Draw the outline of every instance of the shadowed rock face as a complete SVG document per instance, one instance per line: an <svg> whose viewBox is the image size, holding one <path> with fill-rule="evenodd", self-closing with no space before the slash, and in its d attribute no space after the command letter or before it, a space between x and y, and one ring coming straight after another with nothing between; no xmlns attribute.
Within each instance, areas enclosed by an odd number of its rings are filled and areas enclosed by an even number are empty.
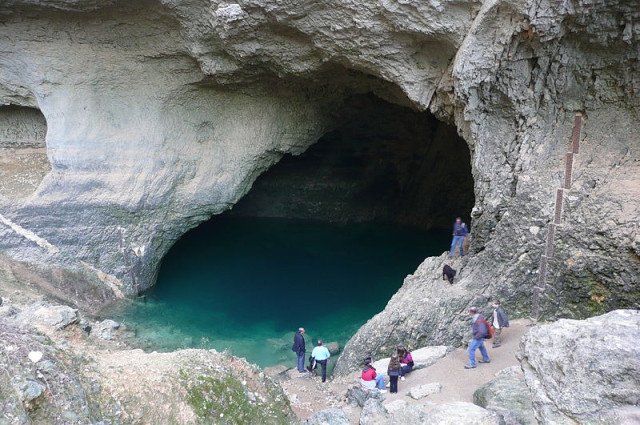
<svg viewBox="0 0 640 425"><path fill-rule="evenodd" d="M47 120L46 150L52 168L33 195L23 200L0 198L0 250L12 259L41 265L53 275L72 274L88 288L102 288L101 300L134 293L152 285L160 259L178 237L196 224L231 207L248 191L256 178L287 153L299 154L340 124L333 113L347 99L367 92L394 104L430 113L454 125L469 147L474 189L472 257L461 265L456 293L433 293L438 305L419 317L411 317L413 299L364 326L344 352L351 358L401 338L375 327L402 329L403 338L440 343L457 342L465 322L450 313L498 295L514 315L529 314L548 222L552 221L555 191L563 180L563 163L576 111L586 114L580 153L575 157L572 187L565 195L565 210L556 233L556 246L540 308L543 318L561 315L584 316L638 303L639 245L636 226L640 209L639 164L638 76L639 1L578 2L569 6L564 1L421 2L304 1L244 0L236 3L171 1L105 2L74 0L9 0L0 5L0 103L38 108ZM438 288L435 280L442 263L431 258L412 279L412 284ZM356 366L338 363L338 371ZM75 289L66 296L77 298Z"/></svg>
<svg viewBox="0 0 640 425"><path fill-rule="evenodd" d="M331 115L334 127L300 156L287 156L257 179L251 190L230 212L235 215L312 219L336 222L366 222L370 221L408 224L423 228L450 228L454 216L469 214L473 205L473 187L468 146L457 134L454 127L440 122L427 112L419 112L386 102L370 94L347 98Z"/></svg>

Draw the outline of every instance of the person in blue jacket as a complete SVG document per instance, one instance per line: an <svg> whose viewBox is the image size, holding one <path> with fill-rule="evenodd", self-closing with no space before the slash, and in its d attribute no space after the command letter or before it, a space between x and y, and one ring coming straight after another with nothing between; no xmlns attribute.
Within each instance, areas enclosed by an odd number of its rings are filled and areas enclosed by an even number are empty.
<svg viewBox="0 0 640 425"><path fill-rule="evenodd" d="M456 247L459 244L460 257L464 256L463 246L464 240L468 233L468 230L465 223L463 223L460 217L457 217L453 227L453 237L449 254L450 258L454 257L455 253Z"/></svg>
<svg viewBox="0 0 640 425"><path fill-rule="evenodd" d="M296 353L297 357L297 370L301 373L307 372L304 367L305 359L305 352L306 352L304 335L305 331L301 326L294 336L294 340L292 350Z"/></svg>
<svg viewBox="0 0 640 425"><path fill-rule="evenodd" d="M475 353L478 348L480 350L482 357L481 363L490 363L490 359L484 343L485 338L489 337L489 331L486 320L478 311L477 307L471 307L469 310L469 314L472 319L472 325L471 329L472 335L472 339L469 344L468 351L469 359L469 363L463 367L466 369L471 369L476 368L476 362Z"/></svg>

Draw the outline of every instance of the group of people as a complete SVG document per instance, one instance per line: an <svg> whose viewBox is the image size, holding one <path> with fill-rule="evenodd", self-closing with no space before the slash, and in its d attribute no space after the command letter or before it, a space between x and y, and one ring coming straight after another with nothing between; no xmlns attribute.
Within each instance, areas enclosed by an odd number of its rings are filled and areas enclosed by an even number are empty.
<svg viewBox="0 0 640 425"><path fill-rule="evenodd" d="M387 387L391 393L398 393L398 379L405 381L405 375L411 372L415 366L411 353L401 343L392 355L387 370L387 375L390 381L385 384L385 379L384 374L378 373L372 363L372 357L367 357L363 363L363 369L361 373L361 384L365 387L371 389L377 388L380 392L385 393Z"/></svg>
<svg viewBox="0 0 640 425"><path fill-rule="evenodd" d="M313 372L317 368L317 364L321 366L321 370L322 382L326 382L327 368L328 359L329 359L331 355L329 351L323 344L323 340L319 339L316 346L312 350L309 360L309 365L306 370L304 364L305 363L306 347L305 338L304 340L305 329L301 327L295 334L292 349L297 354L297 369L299 373Z"/></svg>
<svg viewBox="0 0 640 425"><path fill-rule="evenodd" d="M468 346L468 362L463 368L468 369L477 368L476 353L479 349L482 358L478 363L491 363L485 344L485 339L493 339L492 348L497 348L501 346L503 329L509 327L508 317L499 300L495 300L492 304L493 311L491 323L482 315L477 307L470 307L468 312L471 317L471 331L472 337ZM404 381L406 375L412 371L415 365L411 352L404 345L400 344L391 356L387 370L388 382L386 382L384 374L378 372L373 365L372 358L368 357L364 360L361 375L361 384L365 387L371 389L377 389L385 394L387 387L391 393L398 393L398 380ZM321 368L322 382L326 382L328 360L331 356L329 351L324 345L321 339L317 341L317 345L313 348L309 361L309 368L304 368L306 349L304 336L305 332L304 328L299 328L294 337L292 349L297 354L297 369L299 373L313 372L319 364Z"/></svg>
<svg viewBox="0 0 640 425"><path fill-rule="evenodd" d="M492 348L500 347L502 340L502 330L509 326L508 316L500 304L500 300L495 300L492 304L493 311L492 324L482 315L476 307L470 307L469 314L472 320L472 324L471 328L472 338L469 343L468 350L469 362L463 367L466 369L473 369L477 367L476 356L476 350L480 351L482 358L478 363L490 363L490 358L484 344L486 339L493 339Z"/></svg>

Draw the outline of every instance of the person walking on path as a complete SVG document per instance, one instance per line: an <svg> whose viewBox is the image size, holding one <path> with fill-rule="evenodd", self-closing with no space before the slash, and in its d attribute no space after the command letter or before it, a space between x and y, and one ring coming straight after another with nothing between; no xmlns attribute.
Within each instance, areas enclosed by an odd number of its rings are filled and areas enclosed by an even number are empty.
<svg viewBox="0 0 640 425"><path fill-rule="evenodd" d="M493 349L501 346L502 339L501 335L503 328L509 327L509 323L507 314L501 306L499 300L495 300L492 304L493 309L493 319L494 337L492 345Z"/></svg>
<svg viewBox="0 0 640 425"><path fill-rule="evenodd" d="M456 248L459 245L460 258L464 256L464 252L463 247L464 240L468 233L468 231L465 223L463 223L460 217L457 217L453 227L453 237L449 254L450 258L454 257Z"/></svg>
<svg viewBox="0 0 640 425"><path fill-rule="evenodd" d="M367 388L372 389L376 388L382 393L386 393L385 386L384 375L376 373L376 369L371 364L372 360L371 357L367 357L364 362L364 367L362 371L361 377L361 381L363 385Z"/></svg>
<svg viewBox="0 0 640 425"><path fill-rule="evenodd" d="M487 352L484 342L485 338L489 335L489 330L487 321L478 311L477 307L471 307L469 310L469 314L472 318L472 326L471 330L472 334L472 339L469 344L468 350L469 358L469 363L463 367L466 369L471 369L476 368L476 350L479 349L482 356L480 363L490 363L490 359Z"/></svg>
<svg viewBox="0 0 640 425"><path fill-rule="evenodd" d="M389 365L387 370L390 381L390 393L398 393L398 379L400 375L401 371L401 367L400 360L397 353L392 355Z"/></svg>
<svg viewBox="0 0 640 425"><path fill-rule="evenodd" d="M301 327L294 336L294 339L292 349L297 355L297 370L301 373L307 372L304 367L305 359L305 352L306 352L304 335L305 329Z"/></svg>
<svg viewBox="0 0 640 425"><path fill-rule="evenodd" d="M321 364L322 374L322 383L326 382L327 363L330 356L329 350L324 346L322 340L318 340L317 345L312 351L311 357L315 359L316 363Z"/></svg>
<svg viewBox="0 0 640 425"><path fill-rule="evenodd" d="M411 354L401 343L397 347L397 353L401 366L400 375L403 382L405 379L405 375L412 371L414 366L414 362Z"/></svg>

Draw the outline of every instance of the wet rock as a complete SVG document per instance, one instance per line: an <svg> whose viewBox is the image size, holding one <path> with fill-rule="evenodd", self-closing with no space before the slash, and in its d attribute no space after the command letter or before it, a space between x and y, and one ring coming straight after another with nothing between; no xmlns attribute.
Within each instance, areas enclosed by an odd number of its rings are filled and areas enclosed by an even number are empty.
<svg viewBox="0 0 640 425"><path fill-rule="evenodd" d="M422 385L413 387L408 391L407 395L416 400L426 397L430 395L439 393L443 386L439 383L430 383Z"/></svg>
<svg viewBox="0 0 640 425"><path fill-rule="evenodd" d="M502 425L500 417L494 412L489 411L471 403L461 402L454 402L445 404L437 405L430 410L424 423L436 425L458 425L462 424L475 425Z"/></svg>
<svg viewBox="0 0 640 425"><path fill-rule="evenodd" d="M533 328L524 337L518 354L533 401L533 406L538 420L545 423L567 424L577 422L593 424L610 424L611 418L629 414L640 402L640 346L638 342L638 332L640 328L640 310L617 310L603 315L584 320L574 320L562 319L554 323Z"/></svg>
<svg viewBox="0 0 640 425"><path fill-rule="evenodd" d="M121 325L119 323L109 319L106 319L96 324L92 330L92 334L101 339L106 340L111 340L114 336L114 332L119 329Z"/></svg>
<svg viewBox="0 0 640 425"><path fill-rule="evenodd" d="M379 390L375 389L368 389L359 384L356 384L348 389L346 394L346 398L349 403L356 406L363 407L368 399L372 398L379 400L383 400L384 398L383 394Z"/></svg>
<svg viewBox="0 0 640 425"><path fill-rule="evenodd" d="M304 423L306 425L350 425L349 419L343 410L335 408L330 408L332 409L327 409L317 412L307 419Z"/></svg>
<svg viewBox="0 0 640 425"><path fill-rule="evenodd" d="M513 366L497 373L495 378L476 390L474 394L474 403L489 410L494 411L500 415L506 425L537 425L533 408L531 395L525 381L524 376L519 366Z"/></svg>
<svg viewBox="0 0 640 425"><path fill-rule="evenodd" d="M327 344L326 345L326 346L329 351L331 355L335 355L339 353L341 348L338 342L331 342Z"/></svg>

